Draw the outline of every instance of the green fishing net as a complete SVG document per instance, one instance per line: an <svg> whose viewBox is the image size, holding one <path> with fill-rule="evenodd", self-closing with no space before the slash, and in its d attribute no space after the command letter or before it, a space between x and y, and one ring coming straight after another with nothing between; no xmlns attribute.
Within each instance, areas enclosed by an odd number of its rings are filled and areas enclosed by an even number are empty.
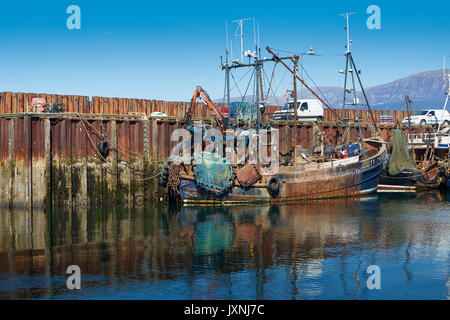
<svg viewBox="0 0 450 320"><path fill-rule="evenodd" d="M404 137L402 132L398 129L395 129L392 140L392 153L390 157L389 164L389 169L388 171L391 176L395 176L401 173L403 170L408 169L415 170L416 166L409 153L407 148L407 144Z"/></svg>
<svg viewBox="0 0 450 320"><path fill-rule="evenodd" d="M228 191L231 187L233 174L232 165L225 159L214 153L206 152L201 152L199 153L194 153L194 157L196 165L194 173L197 185L199 186L207 191L217 194L222 194Z"/></svg>
<svg viewBox="0 0 450 320"><path fill-rule="evenodd" d="M256 120L257 118L257 109L256 105L252 105L249 103L240 103L236 105L236 117L239 119L243 119L250 122Z"/></svg>

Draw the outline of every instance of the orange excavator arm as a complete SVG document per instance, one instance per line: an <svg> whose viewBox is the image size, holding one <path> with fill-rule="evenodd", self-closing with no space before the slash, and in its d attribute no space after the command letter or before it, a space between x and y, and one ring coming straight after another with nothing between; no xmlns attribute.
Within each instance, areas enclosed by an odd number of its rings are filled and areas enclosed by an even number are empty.
<svg viewBox="0 0 450 320"><path fill-rule="evenodd" d="M194 93L191 103L184 117L185 125L186 126L190 125L192 121L192 114L195 108L196 102L199 97L204 101L213 114L213 116L219 128L223 132L225 129L225 121L224 117L218 110L211 100L209 96L205 90L198 85Z"/></svg>

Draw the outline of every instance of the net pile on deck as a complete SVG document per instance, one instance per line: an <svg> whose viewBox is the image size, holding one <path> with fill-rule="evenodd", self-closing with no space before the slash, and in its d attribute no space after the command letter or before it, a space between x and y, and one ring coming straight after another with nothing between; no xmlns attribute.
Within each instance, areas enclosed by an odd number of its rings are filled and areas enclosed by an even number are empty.
<svg viewBox="0 0 450 320"><path fill-rule="evenodd" d="M232 186L233 178L233 167L226 159L221 157L217 154L208 152L193 153L194 175L197 187L202 191L212 193L216 195L223 195L229 192ZM190 163L191 158L184 156L171 155L164 162L162 172L160 179L160 184L165 187L169 178L170 166L182 163Z"/></svg>
<svg viewBox="0 0 450 320"><path fill-rule="evenodd" d="M395 129L392 140L392 152L389 161L389 167L388 171L391 176L397 176L403 171L407 169L416 170L416 166L411 157L408 151L407 144L404 138L403 134L399 129Z"/></svg>
<svg viewBox="0 0 450 320"><path fill-rule="evenodd" d="M233 171L232 165L225 159L214 153L206 152L202 152L200 153L194 153L195 167L194 176L198 187L206 191L220 195L227 193L230 189L232 185Z"/></svg>
<svg viewBox="0 0 450 320"><path fill-rule="evenodd" d="M236 105L236 116L238 119L242 119L249 122L255 121L257 118L257 107L248 103L240 103Z"/></svg>

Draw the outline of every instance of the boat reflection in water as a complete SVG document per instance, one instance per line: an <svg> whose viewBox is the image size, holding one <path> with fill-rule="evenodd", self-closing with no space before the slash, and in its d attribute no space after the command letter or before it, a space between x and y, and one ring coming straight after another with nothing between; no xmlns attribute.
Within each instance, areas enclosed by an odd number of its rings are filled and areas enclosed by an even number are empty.
<svg viewBox="0 0 450 320"><path fill-rule="evenodd" d="M31 298L74 299L84 298L159 299L405 299L448 298L450 210L447 194L428 193L409 195L380 195L366 199L346 199L266 206L202 207L165 207L136 210L115 209L66 212L62 211L52 212L0 211L0 299ZM69 265L79 265L82 275L82 290L66 289L66 270ZM382 275L381 290L369 290L366 285L369 265L379 265Z"/></svg>

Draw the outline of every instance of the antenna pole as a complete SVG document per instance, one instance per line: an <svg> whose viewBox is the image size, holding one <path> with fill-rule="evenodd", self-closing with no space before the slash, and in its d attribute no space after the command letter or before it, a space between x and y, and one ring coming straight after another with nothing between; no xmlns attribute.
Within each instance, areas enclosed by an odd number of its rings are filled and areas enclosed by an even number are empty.
<svg viewBox="0 0 450 320"><path fill-rule="evenodd" d="M341 119L344 119L344 114L346 98L347 81L348 73L349 55L347 51L346 56L346 62L345 73L344 84L344 88L343 103L341 113ZM343 124L345 124L341 121L340 123L341 135L343 135Z"/></svg>
<svg viewBox="0 0 450 320"><path fill-rule="evenodd" d="M352 13L347 13L341 14L339 15L345 17L346 21L346 26L345 28L347 37L346 54L346 65L345 69L344 88L343 103L341 113L341 119L344 119L345 115L346 95L347 88L348 68L350 61L350 52L351 54L350 46L351 44L349 26L349 15L355 14L354 12ZM341 137L343 137L343 131L344 123L340 121L340 125ZM353 82L354 84L354 79ZM356 96L356 91L355 94Z"/></svg>
<svg viewBox="0 0 450 320"><path fill-rule="evenodd" d="M226 22L226 43L227 47L226 52L226 59L225 66L226 80L225 78L226 84L226 91L227 97L226 95L227 101L227 107L231 106L230 105L230 79L229 72L230 74L228 55L228 33L227 20Z"/></svg>
<svg viewBox="0 0 450 320"><path fill-rule="evenodd" d="M445 64L445 56L444 58L444 71L443 69L444 76L443 74L444 81L448 80L448 85L446 95L446 97L443 109L443 114L446 109L450 94L450 73L446 73ZM439 132L441 125L439 122L438 125L437 132Z"/></svg>
<svg viewBox="0 0 450 320"><path fill-rule="evenodd" d="M259 89L260 91L259 84L259 80L261 72L261 64L258 62L256 62L255 68L256 68L255 72L256 80L255 84L256 86L256 103L257 123L257 132L259 132L260 124L260 102Z"/></svg>
<svg viewBox="0 0 450 320"><path fill-rule="evenodd" d="M256 35L256 28L255 19L253 16L253 25L254 41L254 47L257 48Z"/></svg>
<svg viewBox="0 0 450 320"><path fill-rule="evenodd" d="M350 44L349 29L349 16L347 12L346 16L346 20L347 24L346 22L347 36L347 52L350 52Z"/></svg>
<svg viewBox="0 0 450 320"><path fill-rule="evenodd" d="M260 40L259 22L258 20L257 25L257 43L259 50L259 56L260 60L262 58L261 55Z"/></svg>
<svg viewBox="0 0 450 320"><path fill-rule="evenodd" d="M297 124L298 112L297 107L298 109L297 102L297 79L296 79L298 68L298 56L294 55L292 58L294 64L293 75L293 84L294 112L294 118L293 122L294 126L294 155L295 153L295 149L297 142L297 138L296 140L297 134Z"/></svg>
<svg viewBox="0 0 450 320"><path fill-rule="evenodd" d="M245 18L247 19L241 19L233 21L234 22L238 23L241 33L240 31L241 48L241 58L240 62L243 63L244 63L244 57L243 40L243 22L251 19L249 18Z"/></svg>
<svg viewBox="0 0 450 320"><path fill-rule="evenodd" d="M244 61L243 58L243 22L241 19L240 23L241 33L240 39L241 37L241 63L245 62Z"/></svg>
<svg viewBox="0 0 450 320"><path fill-rule="evenodd" d="M349 23L349 15L352 15L356 13L354 12L350 13L346 13L340 14L340 16L344 16L346 18L346 22L347 40L347 53L349 53L351 51L350 48L352 41L350 38Z"/></svg>
<svg viewBox="0 0 450 320"><path fill-rule="evenodd" d="M226 48L227 58L228 56L229 47L228 40L229 42L228 37L228 30L227 19L226 21Z"/></svg>
<svg viewBox="0 0 450 320"><path fill-rule="evenodd" d="M411 102L411 101L408 95L405 97L406 109L407 109L408 123L409 137L410 137L409 141L411 145L412 149L413 160L415 161L415 154L413 141L412 137L411 120L410 110L409 106Z"/></svg>

